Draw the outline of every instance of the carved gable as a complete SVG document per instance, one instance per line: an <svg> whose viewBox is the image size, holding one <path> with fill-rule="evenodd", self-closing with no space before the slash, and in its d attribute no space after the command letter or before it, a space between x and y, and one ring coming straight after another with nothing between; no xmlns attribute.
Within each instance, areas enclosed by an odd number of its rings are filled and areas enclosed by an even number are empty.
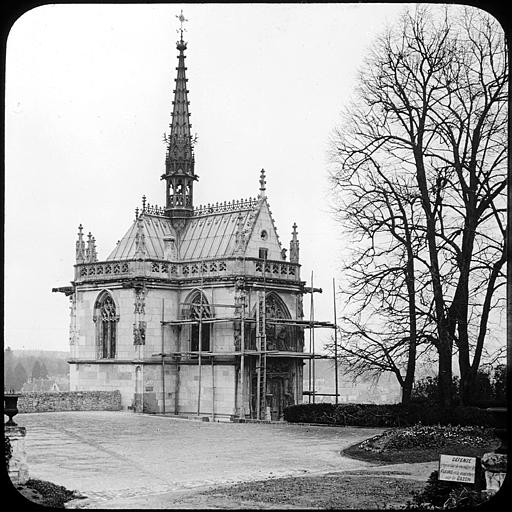
<svg viewBox="0 0 512 512"><path fill-rule="evenodd" d="M267 259L272 260L281 260L281 252L282 248L278 236L267 201L263 200L261 205L258 211L248 238L245 255L247 257L259 257L259 248L268 249Z"/></svg>

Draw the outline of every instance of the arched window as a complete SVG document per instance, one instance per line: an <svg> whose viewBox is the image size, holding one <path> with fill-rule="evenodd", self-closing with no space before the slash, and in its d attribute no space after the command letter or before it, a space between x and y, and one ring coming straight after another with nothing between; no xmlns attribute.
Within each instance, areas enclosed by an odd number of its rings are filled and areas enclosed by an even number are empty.
<svg viewBox="0 0 512 512"><path fill-rule="evenodd" d="M95 309L94 320L96 324L96 335L97 357L101 359L115 358L116 352L116 334L117 324L119 317L116 313L116 307L112 296L107 292L103 292L98 298L95 305Z"/></svg>
<svg viewBox="0 0 512 512"><path fill-rule="evenodd" d="M265 331L266 335L266 342L267 350L294 351L298 351L302 350L303 336L303 329L299 327L290 325L267 322ZM266 320L277 319L291 319L290 313L284 301L274 292L269 292L265 297L265 314ZM252 323L249 329L249 341L248 348L257 349L256 328L256 324ZM256 318L256 311L254 310L252 317Z"/></svg>
<svg viewBox="0 0 512 512"><path fill-rule="evenodd" d="M210 347L211 323L198 323L191 326L191 334L190 343L191 351L199 351L199 340L201 337L201 351L209 351ZM200 291L196 291L191 297L189 301L189 318L196 320L208 318L211 318L211 309L205 296Z"/></svg>

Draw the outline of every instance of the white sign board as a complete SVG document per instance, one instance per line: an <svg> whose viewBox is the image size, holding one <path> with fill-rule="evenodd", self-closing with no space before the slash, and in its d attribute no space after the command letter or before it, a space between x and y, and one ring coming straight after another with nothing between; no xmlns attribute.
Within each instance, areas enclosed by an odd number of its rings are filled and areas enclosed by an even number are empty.
<svg viewBox="0 0 512 512"><path fill-rule="evenodd" d="M439 473L438 480L461 482L466 483L475 483L476 457L471 457L448 455L440 455L439 469Z"/></svg>

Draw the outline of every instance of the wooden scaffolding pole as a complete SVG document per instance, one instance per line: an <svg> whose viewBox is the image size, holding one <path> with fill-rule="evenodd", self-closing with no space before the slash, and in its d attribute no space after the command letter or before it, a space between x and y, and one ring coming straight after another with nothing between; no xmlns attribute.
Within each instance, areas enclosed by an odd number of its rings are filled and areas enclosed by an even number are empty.
<svg viewBox="0 0 512 512"><path fill-rule="evenodd" d="M312 389L313 403L315 403L315 361L314 330L313 326L314 318L314 295L313 270L311 273L311 286L312 290L311 297L311 303L310 316L311 326L310 330L311 336L311 345L312 343L311 350L312 358L310 361L312 364Z"/></svg>
<svg viewBox="0 0 512 512"><path fill-rule="evenodd" d="M260 394L261 388L261 365L262 361L261 348L260 318L260 291L257 291L256 318L256 339L258 355L257 366L256 371L257 369L256 404L256 419L260 420L261 398Z"/></svg>
<svg viewBox="0 0 512 512"><path fill-rule="evenodd" d="M239 415L240 419L245 418L245 412L244 407L245 401L245 296L243 293L241 296L241 311L240 315L241 319L241 346L240 379L240 388L241 386L240 395Z"/></svg>
<svg viewBox="0 0 512 512"><path fill-rule="evenodd" d="M336 302L336 293L335 280L333 276L333 296L334 328L334 358L335 380L335 404L338 404L339 400L338 367L338 361L337 338L337 325Z"/></svg>
<svg viewBox="0 0 512 512"><path fill-rule="evenodd" d="M264 255L263 280L263 289L262 312L262 330L263 370L262 398L264 419L267 420L267 410L267 350L266 327L266 282L267 260L267 254L265 251Z"/></svg>
<svg viewBox="0 0 512 512"><path fill-rule="evenodd" d="M200 414L201 396L201 389L202 381L201 383L202 369L202 327L203 305L203 279L201 274L200 300L199 317L198 350L198 387L197 410L197 416L201 415Z"/></svg>
<svg viewBox="0 0 512 512"><path fill-rule="evenodd" d="M212 355L210 359L211 361L211 373L212 395L212 401L211 420L214 421L215 415L215 387L214 364L214 358ZM211 327L207 327L210 329L210 351L213 352L215 347L213 345L213 341L214 337L212 336ZM214 304L213 288L211 288L211 303Z"/></svg>
<svg viewBox="0 0 512 512"><path fill-rule="evenodd" d="M266 328L266 290L263 291L262 310L262 326L263 330L262 337L263 361L263 369L262 398L264 419L268 420L267 415L267 401L266 397L267 393L267 351Z"/></svg>
<svg viewBox="0 0 512 512"><path fill-rule="evenodd" d="M176 365L175 389L174 412L177 415L179 412L180 388L181 388L181 354L182 342L183 330L182 325L178 325L176 335L176 347L178 351L179 355L178 361ZM181 289L178 293L178 298L181 300L182 291L181 293ZM180 316L180 312L178 307L177 316Z"/></svg>
<svg viewBox="0 0 512 512"><path fill-rule="evenodd" d="M161 322L161 354L162 360L161 358L162 368L162 381L161 383L162 387L162 413L164 414L166 413L165 404L165 370L164 347L164 303L165 299L162 297Z"/></svg>
<svg viewBox="0 0 512 512"><path fill-rule="evenodd" d="M214 365L214 360L213 356L209 359L211 359L211 369L212 389L212 403L211 420L214 421L215 411L215 386Z"/></svg>

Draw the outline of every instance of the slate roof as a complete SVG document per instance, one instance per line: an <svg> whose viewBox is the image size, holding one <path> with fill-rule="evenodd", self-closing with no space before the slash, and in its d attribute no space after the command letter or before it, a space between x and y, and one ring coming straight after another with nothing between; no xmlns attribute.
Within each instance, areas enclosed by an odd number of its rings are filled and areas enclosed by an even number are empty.
<svg viewBox="0 0 512 512"><path fill-rule="evenodd" d="M202 207L195 210L193 215L188 221L179 243L178 253L178 260L189 260L218 258L232 256L235 250L236 233L238 228L238 219L241 215L243 230L250 233L262 202L255 200L247 200L209 207ZM146 259L164 259L164 238L170 236L178 240L170 219L164 216L144 212L140 216L146 250ZM127 232L106 260L113 260L134 259L136 251L137 220L135 220Z"/></svg>

